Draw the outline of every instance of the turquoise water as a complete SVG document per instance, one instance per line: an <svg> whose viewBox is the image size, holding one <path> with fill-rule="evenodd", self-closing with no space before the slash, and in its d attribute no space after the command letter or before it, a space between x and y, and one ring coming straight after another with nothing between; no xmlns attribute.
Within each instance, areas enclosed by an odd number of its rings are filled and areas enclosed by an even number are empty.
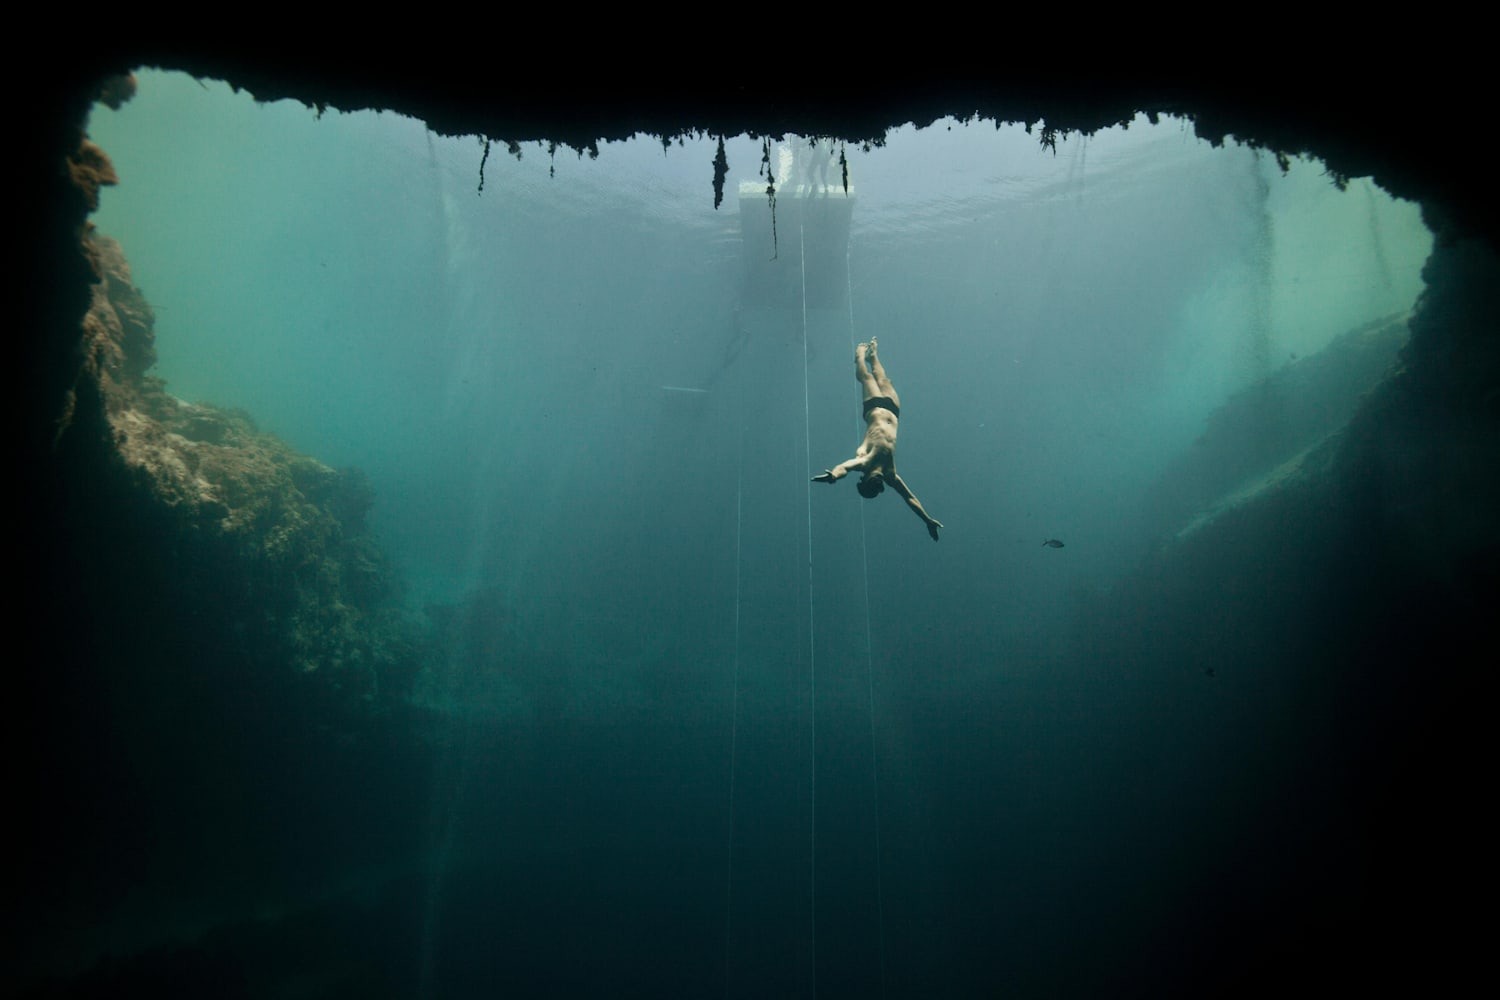
<svg viewBox="0 0 1500 1000"><path fill-rule="evenodd" d="M94 220L120 242L157 317L158 373L177 397L247 410L261 426L330 465L363 467L378 493L372 516L414 608L484 596L504 667L477 686L427 685L418 696L450 724L430 775L413 757L426 820L413 931L403 943L412 993L549 995L547 970L576 995L808 995L876 995L883 984L935 983L936 995L985 995L1000 982L1028 995L1061 978L1084 994L1172 950L1151 928L1192 922L1197 884L1235 849L1232 827L1276 799L1263 783L1280 748L1227 747L1224 734L1262 730L1270 695L1246 677L1202 675L1205 659L1116 674L1111 652L1075 643L1083 614L1161 543L1146 497L1227 400L1364 324L1412 309L1431 242L1417 211L1358 178L1339 191L1317 164L1207 145L1175 119L1059 139L1054 153L1018 126L949 123L893 131L883 148L850 151L850 225L809 286L802 247L831 237L805 201L782 189L774 245L765 240L759 141L729 139L729 197L712 208L712 140L606 144L597 159L527 144L517 159L495 144L482 170L478 139L438 137L405 117L258 104L219 83L148 71L122 111L96 110L88 128L120 173ZM944 529L937 545L896 497L860 502L851 483L808 488L808 475L849 457L862 434L851 348L873 336L902 399L899 471ZM749 276L770 273L790 295L762 296Z"/></svg>
<svg viewBox="0 0 1500 1000"><path fill-rule="evenodd" d="M686 584L704 546L728 546L722 530L666 555L710 511L728 509L739 438L800 435L803 319L798 308L765 307L740 295L745 259L771 251L742 245L734 193L716 213L709 195L711 141L662 148L654 139L605 146L599 160L527 146L518 162L496 145L479 195L480 143L429 135L420 123L391 114L316 114L291 102L262 106L220 84L148 72L138 97L117 114L100 108L89 127L124 179L105 194L97 225L119 239L156 313L160 374L179 397L248 409L264 427L332 465L359 464L375 478L384 540L420 588L447 595L482 582L550 603L580 583L545 569L636 537L649 540L639 555ZM1315 164L1295 162L1289 175L1244 148L1212 149L1180 121L1063 139L1053 155L1018 127L954 126L898 130L884 148L849 154L856 195L848 247L849 306L808 314L810 393L830 410L811 425L815 467L833 464L858 441L850 342L876 336L909 408L902 430L902 473L948 522L956 544L919 555L937 578L1034 555L1016 545L1065 531L1087 542L1062 572L1099 586L1136 556L1129 506L1164 463L1196 438L1208 413L1235 391L1356 325L1412 306L1430 241L1413 205L1392 201L1364 180L1339 193ZM927 542L894 503L869 507L889 545ZM755 179L760 145L744 137L728 144L732 182ZM718 377L739 316L757 352ZM748 470L752 494L800 486L788 473ZM713 380L714 397L694 402L662 395L661 385L699 386ZM843 492L818 498L819 512L848 519ZM1029 565L1013 581L1029 591L1037 582ZM662 504L685 523L662 531ZM803 464L780 439L788 467Z"/></svg>

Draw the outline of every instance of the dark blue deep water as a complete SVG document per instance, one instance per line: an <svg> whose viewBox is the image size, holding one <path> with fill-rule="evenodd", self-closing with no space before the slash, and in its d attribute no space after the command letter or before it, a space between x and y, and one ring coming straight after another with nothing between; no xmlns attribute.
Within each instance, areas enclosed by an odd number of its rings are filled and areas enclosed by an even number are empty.
<svg viewBox="0 0 1500 1000"><path fill-rule="evenodd" d="M1311 954L1327 986L1383 887L1383 721L1401 683L1318 634L1348 635L1366 574L1357 564L1297 562L1327 532L1255 517L1202 553L1177 557L1194 517L1274 484L1298 455L1341 426L1396 350L1328 407L1315 434L1193 504L1162 506L1223 406L1296 369L1350 331L1413 309L1432 242L1417 210L1358 178L1341 191L1317 164L1207 145L1179 120L1061 138L1052 151L1020 127L948 123L893 132L884 148L848 151L851 187L799 187L787 167L800 139L768 146L780 185L772 239L760 140L731 139L725 205L712 207L712 140L604 145L596 158L528 143L516 155L481 142L435 136L409 118L258 104L218 83L147 71L135 100L88 127L119 172L94 221L120 243L156 316L157 374L176 397L248 411L260 427L331 466L363 468L376 490L372 518L412 616L463 622L460 642L426 661L405 703L423 722L360 741L308 741L252 702L231 709L252 734L224 750L187 704L113 702L123 789L99 815L151 814L138 835L76 876L111 888L66 890L36 935L29 978L122 995L148 982L159 995L495 997L1017 997L1209 995L1277 988ZM851 354L872 337L902 397L899 472L944 527L937 544L892 492L872 501L808 477L850 456L863 431Z"/></svg>

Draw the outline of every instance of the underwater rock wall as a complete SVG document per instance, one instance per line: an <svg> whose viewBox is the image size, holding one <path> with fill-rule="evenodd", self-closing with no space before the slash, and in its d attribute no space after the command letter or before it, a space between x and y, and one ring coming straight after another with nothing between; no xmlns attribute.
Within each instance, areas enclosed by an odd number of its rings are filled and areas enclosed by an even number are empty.
<svg viewBox="0 0 1500 1000"><path fill-rule="evenodd" d="M249 415L176 399L148 372L155 359L152 313L115 242L84 229L79 247L96 276L69 382L51 431L49 462L20 500L37 528L20 553L27 600L47 612L29 619L29 652L14 673L26 711L9 734L22 748L20 853L29 860L14 882L12 912L23 915L0 954L15 980L85 968L106 954L129 954L193 930L156 922L155 911L197 914L207 923L307 896L327 874L384 866L413 853L426 803L426 759L410 738L413 719L404 700L421 661L425 632L401 611L396 580L365 521L375 494L362 472L332 469L257 428Z"/></svg>
<svg viewBox="0 0 1500 1000"><path fill-rule="evenodd" d="M132 281L123 253L116 241L91 233L87 243L100 277L85 324L86 377L96 378L122 489L133 495L127 507L153 528L148 557L176 565L176 572L194 583L171 596L196 615L210 611L193 603L209 602L255 669L316 674L336 701L368 705L406 690L415 667L414 652L396 608L397 588L391 569L365 524L375 494L366 476L357 469L334 470L259 429L248 414L177 400L160 380L145 374L155 360L152 311Z"/></svg>
<svg viewBox="0 0 1500 1000"><path fill-rule="evenodd" d="M1297 360L1236 394L1209 417L1206 428L1188 451L1169 464L1145 498L1151 532L1159 542L1200 527L1219 513L1294 472L1307 453L1347 423L1363 396L1386 377L1408 335L1407 316L1398 314L1341 334L1318 353Z"/></svg>
<svg viewBox="0 0 1500 1000"><path fill-rule="evenodd" d="M1474 879L1473 859L1484 856L1482 804L1473 794L1488 756L1488 682L1494 643L1491 617L1500 597L1500 470L1493 458L1500 431L1500 364L1492 340L1500 318L1500 260L1482 240L1439 241L1424 271L1428 287L1410 318L1410 340L1379 383L1362 396L1353 417L1277 476L1219 506L1190 532L1181 532L1111 590L1079 605L1072 642L1106 702L1121 691L1148 692L1153 707L1118 765L1125 774L1158 774L1212 765L1220 777L1195 806L1234 837L1189 845L1203 871L1236 859L1207 890L1218 900L1218 925L1187 929L1170 947L1195 959L1181 971L1184 982L1211 984L1246 953L1256 956L1246 991L1263 993L1288 968L1304 969L1309 983L1404 982L1429 990L1459 983L1441 955L1477 953L1479 931L1449 905L1450 888Z"/></svg>
<svg viewBox="0 0 1500 1000"><path fill-rule="evenodd" d="M1215 413L1191 452L1171 465L1149 497L1163 531L1176 533L1142 570L1158 580L1175 577L1174 565L1189 563L1234 537L1255 536L1257 554L1245 553L1249 565L1266 565L1277 551L1312 552L1314 562L1347 546L1384 567L1378 579L1398 580L1407 592L1436 591L1460 610L1481 606L1500 592L1500 470L1493 458L1500 437L1500 355L1494 336L1500 325L1500 259L1483 239L1439 239L1422 273L1427 287L1411 314L1348 332L1323 351L1244 391ZM1326 573L1348 576L1350 555ZM1218 529L1202 540L1191 537L1211 525Z"/></svg>

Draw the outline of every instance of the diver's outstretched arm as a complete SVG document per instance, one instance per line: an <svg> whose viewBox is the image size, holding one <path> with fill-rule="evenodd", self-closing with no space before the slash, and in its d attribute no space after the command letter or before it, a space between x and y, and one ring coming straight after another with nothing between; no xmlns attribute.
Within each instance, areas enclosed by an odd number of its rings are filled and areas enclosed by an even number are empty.
<svg viewBox="0 0 1500 1000"><path fill-rule="evenodd" d="M921 503L898 475L892 472L891 477L892 484L895 489L905 500L908 505L924 522L927 526L929 534L935 542L939 539L938 530L944 526L928 514Z"/></svg>
<svg viewBox="0 0 1500 1000"><path fill-rule="evenodd" d="M816 476L812 477L812 481L820 482L833 483L847 475L852 471L864 471L865 460L857 456L845 462Z"/></svg>

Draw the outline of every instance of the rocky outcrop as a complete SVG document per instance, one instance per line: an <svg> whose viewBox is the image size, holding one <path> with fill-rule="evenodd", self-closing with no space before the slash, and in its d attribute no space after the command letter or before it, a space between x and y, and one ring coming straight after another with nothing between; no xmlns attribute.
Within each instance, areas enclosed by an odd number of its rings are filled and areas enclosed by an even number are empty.
<svg viewBox="0 0 1500 1000"><path fill-rule="evenodd" d="M414 851L425 792L407 697L425 650L424 630L401 610L396 580L366 522L374 491L358 470L332 468L258 429L248 414L176 399L150 371L155 359L154 318L117 244L84 226L71 234L88 292L73 314L71 294L44 322L73 328L71 347L51 353L22 391L33 409L13 490L22 652L12 673L16 713L7 729L18 771L21 851L29 860L12 888L16 911L27 916L0 951L13 985L49 971L83 970L112 947L82 928L108 927L140 942L172 937L128 912L127 899L182 899L193 913L241 910L304 893L307 873L390 865ZM87 179L111 177L101 153ZM357 793L379 774L380 792Z"/></svg>
<svg viewBox="0 0 1500 1000"><path fill-rule="evenodd" d="M1346 332L1316 354L1298 359L1234 395L1210 416L1204 430L1189 450L1170 463L1146 497L1148 532L1160 542L1198 530L1221 513L1298 474L1321 445L1344 427L1360 405L1362 396L1399 371L1395 359L1409 336L1407 315L1394 315Z"/></svg>
<svg viewBox="0 0 1500 1000"><path fill-rule="evenodd" d="M180 578L197 582L172 595L184 608L219 620L257 669L318 674L345 699L369 703L404 688L413 669L397 610L394 578L365 521L375 493L359 469L334 469L258 429L249 414L176 399L161 380L146 373L155 362L153 311L133 283L125 257L115 240L93 233L86 242L99 277L85 322L85 356L76 393L100 399L108 451L130 510L147 533L143 543L168 554Z"/></svg>

